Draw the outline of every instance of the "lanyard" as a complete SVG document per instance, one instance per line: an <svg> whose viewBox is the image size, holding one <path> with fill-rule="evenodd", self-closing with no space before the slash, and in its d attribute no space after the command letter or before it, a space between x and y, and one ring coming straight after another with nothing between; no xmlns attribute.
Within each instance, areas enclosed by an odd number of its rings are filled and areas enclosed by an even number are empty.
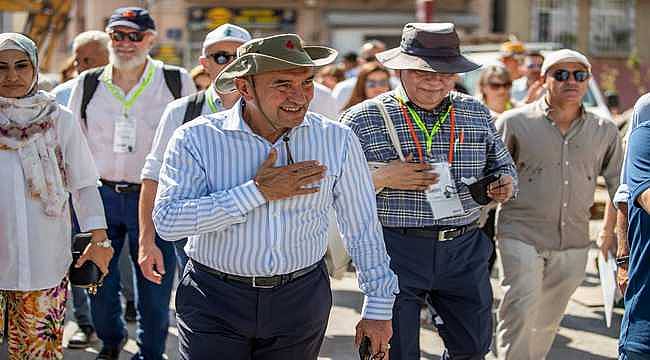
<svg viewBox="0 0 650 360"><path fill-rule="evenodd" d="M121 102L124 108L124 113L127 114L130 109L135 103L136 101L143 92L150 84L153 77L154 71L154 65L149 65L146 75L139 87L135 91L131 97L131 98L127 100L120 90L107 79L103 79L103 81L111 93L117 100Z"/></svg>
<svg viewBox="0 0 650 360"><path fill-rule="evenodd" d="M215 113L219 112L219 111L216 105L215 96L215 91L212 85L211 85L209 89L205 92L206 100L207 103L211 111L211 113Z"/></svg>
<svg viewBox="0 0 650 360"><path fill-rule="evenodd" d="M453 105L452 103L445 113L440 116L430 131L427 131L425 123L421 119L419 115L410 107L404 103L402 99L399 99L401 105L400 107L409 129L410 134L416 146L420 162L423 163L425 158L421 144L418 138L413 125L413 120L416 123L425 136L427 154L430 156L433 138L438 132L442 124L449 116L450 120L450 135L448 157L448 162L451 166L453 162L455 143L455 117Z"/></svg>

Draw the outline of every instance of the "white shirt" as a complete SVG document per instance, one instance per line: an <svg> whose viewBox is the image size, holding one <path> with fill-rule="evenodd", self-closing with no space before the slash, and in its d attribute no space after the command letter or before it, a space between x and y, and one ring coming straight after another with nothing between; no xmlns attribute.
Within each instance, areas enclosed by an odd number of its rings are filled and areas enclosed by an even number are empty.
<svg viewBox="0 0 650 360"><path fill-rule="evenodd" d="M63 215L59 217L49 217L43 212L41 201L30 196L25 182L21 163L17 151L0 149L0 205L4 210L0 212L0 289L26 291L46 289L58 286L66 274L72 259L71 252L71 221L70 212L67 204ZM61 107L60 116L55 122L55 129L65 163L68 190L72 193L74 206L82 231L106 228L103 206L97 189L98 175L88 145L80 127L69 111Z"/></svg>
<svg viewBox="0 0 650 360"><path fill-rule="evenodd" d="M189 97L184 97L173 101L166 107L159 124L154 138L150 153L147 155L141 176L142 180L146 179L150 179L158 182L159 174L162 164L165 150L170 139L177 128L182 125L188 104ZM215 101L215 105L218 111L226 110L212 85L207 91L211 92ZM207 99L204 99L201 115L211 114L212 112L208 103Z"/></svg>
<svg viewBox="0 0 650 360"><path fill-rule="evenodd" d="M58 104L65 106L67 106L69 101L70 95L71 93L77 78L73 78L55 87L51 92L55 97Z"/></svg>
<svg viewBox="0 0 650 360"><path fill-rule="evenodd" d="M357 77L352 77L354 78L349 78L337 84L332 91L332 95L335 100L336 106L336 111L338 115L342 110L349 100L351 96L357 81Z"/></svg>
<svg viewBox="0 0 650 360"><path fill-rule="evenodd" d="M150 66L155 66L154 74L149 86L144 90L128 113L129 117L136 118L136 144L133 152L127 153L117 153L113 151L113 140L116 120L123 117L124 109L122 103L112 95L105 83L101 80L87 108L87 126L83 125L97 168L102 179L117 182L140 183L140 176L146 157L150 150L155 133L165 107L174 99L164 79L163 70L163 63L149 58L146 67L140 80L125 96L129 100L140 86L145 77ZM72 91L69 106L78 122L82 123L80 111L82 99L84 74L81 74ZM182 86L181 95L185 96L195 91L195 87L191 78L184 69L180 69Z"/></svg>
<svg viewBox="0 0 650 360"><path fill-rule="evenodd" d="M336 101L332 95L332 91L328 88L320 83L314 82L314 96L311 102L309 107L309 111L321 114L331 120L336 120L338 115Z"/></svg>

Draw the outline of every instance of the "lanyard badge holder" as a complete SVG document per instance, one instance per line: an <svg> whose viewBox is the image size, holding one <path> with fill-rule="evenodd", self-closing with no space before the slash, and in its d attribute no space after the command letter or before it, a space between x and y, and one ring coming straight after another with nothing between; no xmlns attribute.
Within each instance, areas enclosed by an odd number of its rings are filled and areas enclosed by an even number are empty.
<svg viewBox="0 0 650 360"><path fill-rule="evenodd" d="M139 97L150 84L152 80L154 72L154 65L149 65L146 75L138 88L134 92L132 96L128 99L124 96L122 90L113 85L109 77L102 78L102 80L111 94L122 104L124 114L115 121L113 141L113 151L116 153L131 153L135 151L137 137L136 139L137 122L135 117L129 115L129 112ZM111 74L113 69L107 68L103 74Z"/></svg>
<svg viewBox="0 0 650 360"><path fill-rule="evenodd" d="M463 215L464 211L455 183L451 174L450 167L453 162L455 145L455 119L453 105L450 105L446 112L440 116L429 132L426 125L421 119L417 112L408 106L402 99L398 99L400 103L403 115L407 124L412 138L415 143L417 149L420 162L425 162L424 151L417 136L413 122L414 121L425 136L427 154L431 160L429 162L433 168L431 171L439 176L438 183L430 186L425 192L426 197L432 211L433 216L435 220L456 216ZM441 126L447 118L450 118L450 130L449 151L447 159L432 156L432 149L433 137L438 133Z"/></svg>

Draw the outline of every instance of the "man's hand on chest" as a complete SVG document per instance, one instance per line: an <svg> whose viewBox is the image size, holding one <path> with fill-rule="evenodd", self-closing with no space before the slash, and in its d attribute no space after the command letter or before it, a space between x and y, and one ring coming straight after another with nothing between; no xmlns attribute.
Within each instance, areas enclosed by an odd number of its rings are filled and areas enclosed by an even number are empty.
<svg viewBox="0 0 650 360"><path fill-rule="evenodd" d="M255 183L262 194L267 201L279 200L299 195L304 195L316 193L320 190L318 187L305 187L318 182L325 178L326 167L317 161L304 161L280 167L275 167L274 165L277 159L277 153L274 148L270 153L269 156L261 166L254 178Z"/></svg>

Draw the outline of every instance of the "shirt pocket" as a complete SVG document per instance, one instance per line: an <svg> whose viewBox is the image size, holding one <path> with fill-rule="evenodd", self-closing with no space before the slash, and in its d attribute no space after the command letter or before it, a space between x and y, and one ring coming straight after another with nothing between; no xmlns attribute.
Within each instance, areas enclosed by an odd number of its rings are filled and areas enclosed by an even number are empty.
<svg viewBox="0 0 650 360"><path fill-rule="evenodd" d="M464 128L460 131L456 131L453 155L452 169L460 172L456 174L462 177L469 177L473 176L478 179L484 176L483 171L487 163L487 155L486 132L473 128Z"/></svg>

